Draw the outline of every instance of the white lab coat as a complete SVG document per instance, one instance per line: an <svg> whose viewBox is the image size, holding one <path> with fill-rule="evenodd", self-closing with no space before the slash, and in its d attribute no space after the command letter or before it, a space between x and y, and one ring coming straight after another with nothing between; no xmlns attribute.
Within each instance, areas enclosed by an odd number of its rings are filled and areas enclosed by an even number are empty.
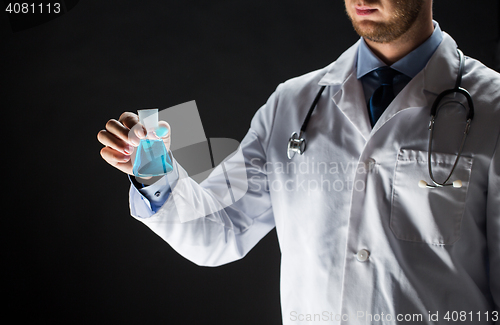
<svg viewBox="0 0 500 325"><path fill-rule="evenodd" d="M500 129L500 75L473 59L467 57L462 86L470 91L475 104L475 117L461 158L451 180L462 179L463 188L422 189L417 186L420 179L430 182L427 169L427 149L430 106L439 93L454 86L459 64L455 41L445 33L444 39L426 66L398 95L372 130L369 120L361 83L356 77L357 43L329 66L281 84L255 116L237 154L225 162L226 169L238 170L244 161L249 189L234 205L221 204L227 194L226 180L220 170L199 185L188 178L181 166L174 161L174 166L180 177L166 203L150 218L135 216L171 245L177 252L199 265L216 266L240 259L267 233L276 226L282 256L281 273L281 299L284 324L334 323L339 324L401 323L397 319L412 317L414 322L429 323L429 312L440 319L435 324L449 324L444 318L447 312L451 320L467 312L464 323L477 324L480 311L481 324L490 323L500 305L500 157L498 145ZM465 123L464 99L450 97L439 112L432 155L433 173L441 181L448 175L458 150ZM307 147L305 153L288 160L285 147L292 132L298 132L320 85L327 85L306 131ZM358 253L364 249L369 253L368 258L359 260ZM235 181L231 186L246 189L244 182ZM131 189L131 200L136 200L137 192ZM490 322L484 322L488 313Z"/></svg>

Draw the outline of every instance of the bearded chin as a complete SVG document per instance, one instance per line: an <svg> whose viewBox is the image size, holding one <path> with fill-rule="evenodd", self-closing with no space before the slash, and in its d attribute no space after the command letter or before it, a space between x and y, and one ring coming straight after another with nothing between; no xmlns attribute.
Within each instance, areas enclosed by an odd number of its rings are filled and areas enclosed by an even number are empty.
<svg viewBox="0 0 500 325"><path fill-rule="evenodd" d="M361 23L354 23L353 26L356 32L362 37L371 41L379 43L388 43L393 41L405 34L411 25L401 26L403 25L395 23L391 23L369 22L366 21Z"/></svg>
<svg viewBox="0 0 500 325"><path fill-rule="evenodd" d="M416 21L419 15L424 2L424 0L406 0L399 3L392 18L386 22L365 21L357 22L348 15L352 23L355 30L360 36L372 41L380 43L388 43L398 39L410 30L410 29Z"/></svg>

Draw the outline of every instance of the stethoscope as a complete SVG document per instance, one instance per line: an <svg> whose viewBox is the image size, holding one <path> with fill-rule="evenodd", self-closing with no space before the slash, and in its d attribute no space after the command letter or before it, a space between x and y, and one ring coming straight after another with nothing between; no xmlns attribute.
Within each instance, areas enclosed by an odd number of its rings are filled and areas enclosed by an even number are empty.
<svg viewBox="0 0 500 325"><path fill-rule="evenodd" d="M448 183L456 167L461 156L474 114L474 107L472 98L469 92L465 89L461 87L461 84L465 61L464 55L461 50L457 49L459 57L459 68L456 81L454 88L446 90L439 94L435 100L431 108L431 117L429 125L428 157L427 161L429 174L433 184L429 184L423 180L418 181L418 186L424 188L438 188L450 186L457 188L462 187L462 181L458 180ZM461 94L466 98L469 108L464 132L456 159L447 178L442 182L438 182L434 177L431 164L432 147L435 125L440 104L445 96L456 93ZM303 137L312 114L326 86L322 86L318 92L304 120L299 133L293 132L288 142L287 149L287 157L292 160L296 153L302 155L306 149L306 141Z"/></svg>

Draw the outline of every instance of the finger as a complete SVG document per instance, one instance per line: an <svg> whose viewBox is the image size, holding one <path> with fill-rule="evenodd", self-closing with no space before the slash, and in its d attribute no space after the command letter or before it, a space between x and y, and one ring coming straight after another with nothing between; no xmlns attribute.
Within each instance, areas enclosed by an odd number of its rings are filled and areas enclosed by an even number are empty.
<svg viewBox="0 0 500 325"><path fill-rule="evenodd" d="M98 133L97 137L99 142L105 146L110 147L117 151L118 151L123 154L128 155L132 154L134 152L134 148L132 145L125 141L117 137L113 134L109 132L106 130L102 130Z"/></svg>
<svg viewBox="0 0 500 325"><path fill-rule="evenodd" d="M121 123L126 127L132 132L128 134L131 140L136 140L144 138L147 134L147 131L145 127L141 124L137 115L133 113L129 112L125 112L120 116L119 121ZM137 142L138 145L138 141Z"/></svg>
<svg viewBox="0 0 500 325"><path fill-rule="evenodd" d="M139 119L137 115L133 113L129 112L126 112L122 113L119 119L119 122L130 129L132 129L138 122L139 124Z"/></svg>
<svg viewBox="0 0 500 325"><path fill-rule="evenodd" d="M147 132L143 125L139 123L137 123L137 124L133 126L131 130L129 130L128 137L130 142L134 144L135 146L139 145L140 140L145 138L147 136Z"/></svg>
<svg viewBox="0 0 500 325"><path fill-rule="evenodd" d="M108 132L118 138L131 144L131 139L129 139L129 135L130 129L122 124L122 123L114 119L110 119L106 124L105 127Z"/></svg>
<svg viewBox="0 0 500 325"><path fill-rule="evenodd" d="M100 152L101 156L107 163L116 168L128 174L132 174L132 165L130 157L121 153L109 147L103 147Z"/></svg>
<svg viewBox="0 0 500 325"><path fill-rule="evenodd" d="M142 129L142 125L136 125L132 128L136 129L133 132L126 126L119 121L112 119L110 119L106 124L105 128L109 133L122 140L134 146L138 146L140 139L136 134L138 129Z"/></svg>

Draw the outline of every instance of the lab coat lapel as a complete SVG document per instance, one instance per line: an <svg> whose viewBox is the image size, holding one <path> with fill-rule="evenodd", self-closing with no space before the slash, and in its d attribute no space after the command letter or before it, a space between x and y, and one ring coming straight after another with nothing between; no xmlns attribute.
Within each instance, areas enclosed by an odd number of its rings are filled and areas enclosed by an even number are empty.
<svg viewBox="0 0 500 325"><path fill-rule="evenodd" d="M327 85L331 87L332 99L335 104L343 113L362 135L365 140L370 136L371 128L367 108L364 98L364 94L361 82L357 79L356 72L357 53L359 44L359 41L341 55L330 68L323 78L319 82L320 85Z"/></svg>
<svg viewBox="0 0 500 325"><path fill-rule="evenodd" d="M399 94L387 108L373 128L371 132L372 135L378 131L385 123L397 115L401 111L412 108L429 108L430 115L430 107L438 94L447 89L453 88L459 67L459 60L457 52L457 46L454 40L448 34L443 32L443 40L423 70L419 72Z"/></svg>
<svg viewBox="0 0 500 325"><path fill-rule="evenodd" d="M360 40L339 57L320 81L319 85L327 85L331 87L332 99L336 105L356 128L366 141L388 121L404 110L412 108L422 108L430 106L439 93L447 89L453 88L459 65L456 43L447 33L443 32L443 41L429 61L425 68L413 78L407 86L402 90L385 111L372 129L370 123L362 85L356 76L357 53Z"/></svg>

